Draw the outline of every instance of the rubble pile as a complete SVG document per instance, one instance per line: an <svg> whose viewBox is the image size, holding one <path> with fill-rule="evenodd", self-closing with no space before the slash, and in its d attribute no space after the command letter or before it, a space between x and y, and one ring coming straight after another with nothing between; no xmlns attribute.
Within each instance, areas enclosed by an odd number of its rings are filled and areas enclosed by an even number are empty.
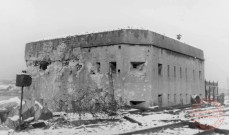
<svg viewBox="0 0 229 135"><path fill-rule="evenodd" d="M46 106L42 106L38 101L34 101L26 99L25 99L22 104L22 119L23 123L21 124L27 125L25 124L34 121L43 120L47 120L53 117L52 113ZM19 126L19 114L20 104L20 100L17 96L16 98L12 98L8 100L2 101L0 101L0 113L1 123L4 123L8 128L16 130Z"/></svg>
<svg viewBox="0 0 229 135"><path fill-rule="evenodd" d="M157 107L147 109L146 107L137 109L134 107L135 109L126 108L120 109L115 113L117 114L112 116L108 113L97 113L96 115L89 112L82 113L78 113L70 112L72 113L60 112L51 112L46 105L42 106L39 102L26 99L23 102L23 110L22 116L23 122L21 126L22 131L17 133L40 135L38 134L54 134L52 135L61 134L121 134L131 132L138 132L142 130L149 130L147 129L156 130L154 134L161 134L173 132L175 134L181 134L186 131L190 131L190 135L201 131L195 125L204 125L209 126L209 122L203 123L202 119L206 119L205 117L201 118L198 124L193 123L193 118L194 118L192 114L193 108L189 107L183 108L182 106L171 109L172 108L167 108L161 109ZM19 104L20 100L15 98L14 100L11 99L0 103L1 112L0 115L3 124L0 124L0 134L4 133L1 130L4 126L7 135L8 133L18 131L19 124L18 119L19 121L18 111L19 113ZM205 111L210 110L209 112L218 109L213 106L204 106L200 108L201 111ZM157 127L168 127L158 131ZM174 128L173 130L169 129L170 125ZM225 108L224 112L229 110L229 108ZM223 123L223 126L226 127L227 123ZM217 129L217 131L222 131L222 129ZM213 114L205 114L210 116Z"/></svg>

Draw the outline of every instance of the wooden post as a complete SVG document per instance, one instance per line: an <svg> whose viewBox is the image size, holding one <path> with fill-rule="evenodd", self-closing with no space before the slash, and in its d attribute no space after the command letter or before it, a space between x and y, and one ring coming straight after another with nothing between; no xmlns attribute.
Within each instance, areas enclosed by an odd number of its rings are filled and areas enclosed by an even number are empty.
<svg viewBox="0 0 229 135"><path fill-rule="evenodd" d="M215 89L216 91L215 86L213 86L213 102L215 99L215 93L216 95L215 91Z"/></svg>
<svg viewBox="0 0 229 135"><path fill-rule="evenodd" d="M206 102L208 97L207 96L208 93L207 92L207 81L206 80L204 81L205 85L205 98Z"/></svg>
<svg viewBox="0 0 229 135"><path fill-rule="evenodd" d="M19 119L19 130L21 130L21 126L22 116L22 108L23 94L23 85L21 88L21 99L20 106Z"/></svg>
<svg viewBox="0 0 229 135"><path fill-rule="evenodd" d="M217 83L216 91L217 97L217 102L218 100L218 95L219 97L218 88L218 80Z"/></svg>
<svg viewBox="0 0 229 135"><path fill-rule="evenodd" d="M209 80L208 91L208 101L210 101L211 93L211 84Z"/></svg>

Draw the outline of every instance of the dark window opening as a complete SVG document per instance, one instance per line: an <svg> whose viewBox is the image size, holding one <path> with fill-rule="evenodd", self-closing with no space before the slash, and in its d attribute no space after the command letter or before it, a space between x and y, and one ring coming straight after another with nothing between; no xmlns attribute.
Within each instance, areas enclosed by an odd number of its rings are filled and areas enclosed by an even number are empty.
<svg viewBox="0 0 229 135"><path fill-rule="evenodd" d="M93 75L96 73L94 72L96 71L92 70L91 69L90 74L94 74Z"/></svg>
<svg viewBox="0 0 229 135"><path fill-rule="evenodd" d="M79 71L83 66L81 64L77 64L76 66L76 70Z"/></svg>
<svg viewBox="0 0 229 135"><path fill-rule="evenodd" d="M116 69L117 65L116 67L116 62L109 62L110 72L114 74L116 74Z"/></svg>
<svg viewBox="0 0 229 135"><path fill-rule="evenodd" d="M50 63L46 61L41 61L40 64L40 69L45 70L47 69L47 67Z"/></svg>
<svg viewBox="0 0 229 135"><path fill-rule="evenodd" d="M158 66L158 75L162 75L162 64L159 63Z"/></svg>
<svg viewBox="0 0 229 135"><path fill-rule="evenodd" d="M185 68L186 81L187 81L188 77L187 68Z"/></svg>
<svg viewBox="0 0 229 135"><path fill-rule="evenodd" d="M37 61L35 61L34 64L34 66L39 66L39 62Z"/></svg>
<svg viewBox="0 0 229 135"><path fill-rule="evenodd" d="M131 70L134 70L143 71L145 62L131 62Z"/></svg>
<svg viewBox="0 0 229 135"><path fill-rule="evenodd" d="M120 69L118 69L118 73L120 73Z"/></svg>
<svg viewBox="0 0 229 135"><path fill-rule="evenodd" d="M162 107L162 94L159 94L158 97L158 106L161 107Z"/></svg>
<svg viewBox="0 0 229 135"><path fill-rule="evenodd" d="M168 78L170 75L170 68L168 64L167 69Z"/></svg>
<svg viewBox="0 0 229 135"><path fill-rule="evenodd" d="M176 67L174 65L174 77L176 77Z"/></svg>
<svg viewBox="0 0 229 135"><path fill-rule="evenodd" d="M97 72L100 73L100 66L101 68L100 63L101 62L97 62L96 64Z"/></svg>
<svg viewBox="0 0 229 135"><path fill-rule="evenodd" d="M202 78L202 74L200 70L199 72L199 78L201 81Z"/></svg>
<svg viewBox="0 0 229 135"><path fill-rule="evenodd" d="M182 78L182 68L180 66L180 78Z"/></svg>
<svg viewBox="0 0 229 135"><path fill-rule="evenodd" d="M144 103L146 101L129 101L131 106L138 105Z"/></svg>

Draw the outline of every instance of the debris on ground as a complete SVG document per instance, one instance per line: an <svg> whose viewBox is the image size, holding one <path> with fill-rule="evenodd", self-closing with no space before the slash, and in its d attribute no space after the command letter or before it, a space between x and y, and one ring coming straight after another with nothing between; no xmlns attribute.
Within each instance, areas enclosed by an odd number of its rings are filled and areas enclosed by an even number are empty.
<svg viewBox="0 0 229 135"><path fill-rule="evenodd" d="M152 110L143 111L140 109L121 109L114 113L118 115L111 116L106 113L99 113L95 114L87 113L80 113L55 112L51 112L47 107L43 106L37 102L34 106L30 107L30 102L25 100L24 105L24 109L23 113L29 115L33 114L33 117L24 117L23 122L21 126L23 130L20 132L15 132L19 125L18 120L19 119L18 115L15 115L18 109L17 107L13 108L14 112L10 112L11 116L8 115L6 122L0 124L0 134L6 135L12 133L20 135L20 133L27 135L34 134L32 135L49 134L57 135L68 134L119 134L133 132L142 130L147 131L147 129L156 129L153 134L165 134L169 133L178 134L182 135L185 131L191 134L202 132L202 130L198 129L198 123L194 123L192 113L191 113L193 108L189 106L185 108L179 107L174 107L174 109L169 108L159 108L155 107L151 108ZM203 106L200 110L202 111L211 110L216 110L215 106ZM205 125L206 128L210 127L207 121L204 124L201 120L206 118L200 118L199 126L202 127ZM225 120L221 127L227 127L229 123ZM224 130L220 128L213 132L228 132ZM179 123L187 123L193 123L186 126ZM226 113L225 118L229 119L228 113ZM223 110L229 111L229 107L227 107ZM172 129L162 127L170 127L167 125L171 125ZM212 114L205 114L210 116Z"/></svg>
<svg viewBox="0 0 229 135"><path fill-rule="evenodd" d="M134 119L127 116L124 116L123 118L133 123L137 123L138 125L142 126L142 123L135 120Z"/></svg>

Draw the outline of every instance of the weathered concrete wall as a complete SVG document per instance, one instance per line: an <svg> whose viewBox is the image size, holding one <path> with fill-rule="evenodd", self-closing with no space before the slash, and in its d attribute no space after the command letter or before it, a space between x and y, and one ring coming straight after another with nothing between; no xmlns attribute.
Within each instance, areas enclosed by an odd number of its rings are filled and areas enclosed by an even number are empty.
<svg viewBox="0 0 229 135"><path fill-rule="evenodd" d="M62 42L66 43L68 46L73 48L80 47L92 47L105 46L121 44L144 45L154 45L154 46L170 50L179 53L193 57L195 57L203 60L204 58L203 51L194 47L190 46L186 44L170 38L159 34L157 33L146 30L123 29L123 30L110 31L106 32L96 33L84 35L75 36L71 36L66 38L62 38L44 41L33 42L26 45L25 57L26 59L30 59L30 57L36 57L40 51L43 42L49 42L51 41L53 45L53 48L55 48ZM34 52L32 53L27 53L29 52Z"/></svg>
<svg viewBox="0 0 229 135"><path fill-rule="evenodd" d="M158 48L153 48L153 57L152 59L153 63L151 66L153 71L152 82L153 89L155 89L152 94L154 104L159 102L158 101L158 95L161 94L162 96L162 102L163 106L181 104L182 100L183 100L183 104L189 104L190 102L190 96L195 94L198 95L204 96L204 61L172 52L167 50L165 50ZM162 64L162 75L158 75L158 63ZM175 66L175 71L174 69ZM168 70L169 67L169 72Z"/></svg>
<svg viewBox="0 0 229 135"><path fill-rule="evenodd" d="M158 99L159 94L162 98L162 106L181 104L181 98L184 104L190 103L190 96L193 94L200 94L204 95L204 68L203 53L201 50L185 45L179 42L148 31L124 30L119 31L100 33L96 35L87 35L35 42L26 44L25 58L28 68L28 72L32 75L33 81L32 86L27 89L25 93L27 98L39 99L48 104L49 108L54 109L59 108L59 101L67 101L68 108L71 108L71 101L80 99L86 92L90 92L91 96L90 101L84 101L93 104L107 93L112 94L113 92L111 87L113 86L116 99L121 102L128 103L132 100L147 101L146 104L150 106L159 104ZM158 70L159 66L161 63L161 76ZM176 76L174 76L174 65L176 68ZM168 64L169 66L169 76L168 73ZM201 77L198 76L201 71ZM187 80L186 77L186 69L187 71ZM108 75L112 72L112 76ZM193 77L194 70L194 79Z"/></svg>
<svg viewBox="0 0 229 135"><path fill-rule="evenodd" d="M86 51L88 50L82 50L78 47L71 50L65 43L61 43L55 50L51 42L48 42L43 45L39 53L36 58L34 57L33 59L27 60L27 64L28 68L27 71L32 75L33 81L32 85L27 89L25 97L29 98L31 97L35 99L40 99L43 103L47 103L49 107L54 110L58 108L61 101L66 102L70 105L70 101L80 99L85 93L85 91L89 91L96 94L95 90L101 90L100 94L104 94L104 91L109 92L108 88L108 80L106 75L98 72L96 66L95 60L94 60L92 55ZM47 69L43 69L42 65L43 61L48 63ZM92 100L87 102L93 102L97 99L96 95L93 95L93 98L91 97ZM97 95L99 99L101 95Z"/></svg>

